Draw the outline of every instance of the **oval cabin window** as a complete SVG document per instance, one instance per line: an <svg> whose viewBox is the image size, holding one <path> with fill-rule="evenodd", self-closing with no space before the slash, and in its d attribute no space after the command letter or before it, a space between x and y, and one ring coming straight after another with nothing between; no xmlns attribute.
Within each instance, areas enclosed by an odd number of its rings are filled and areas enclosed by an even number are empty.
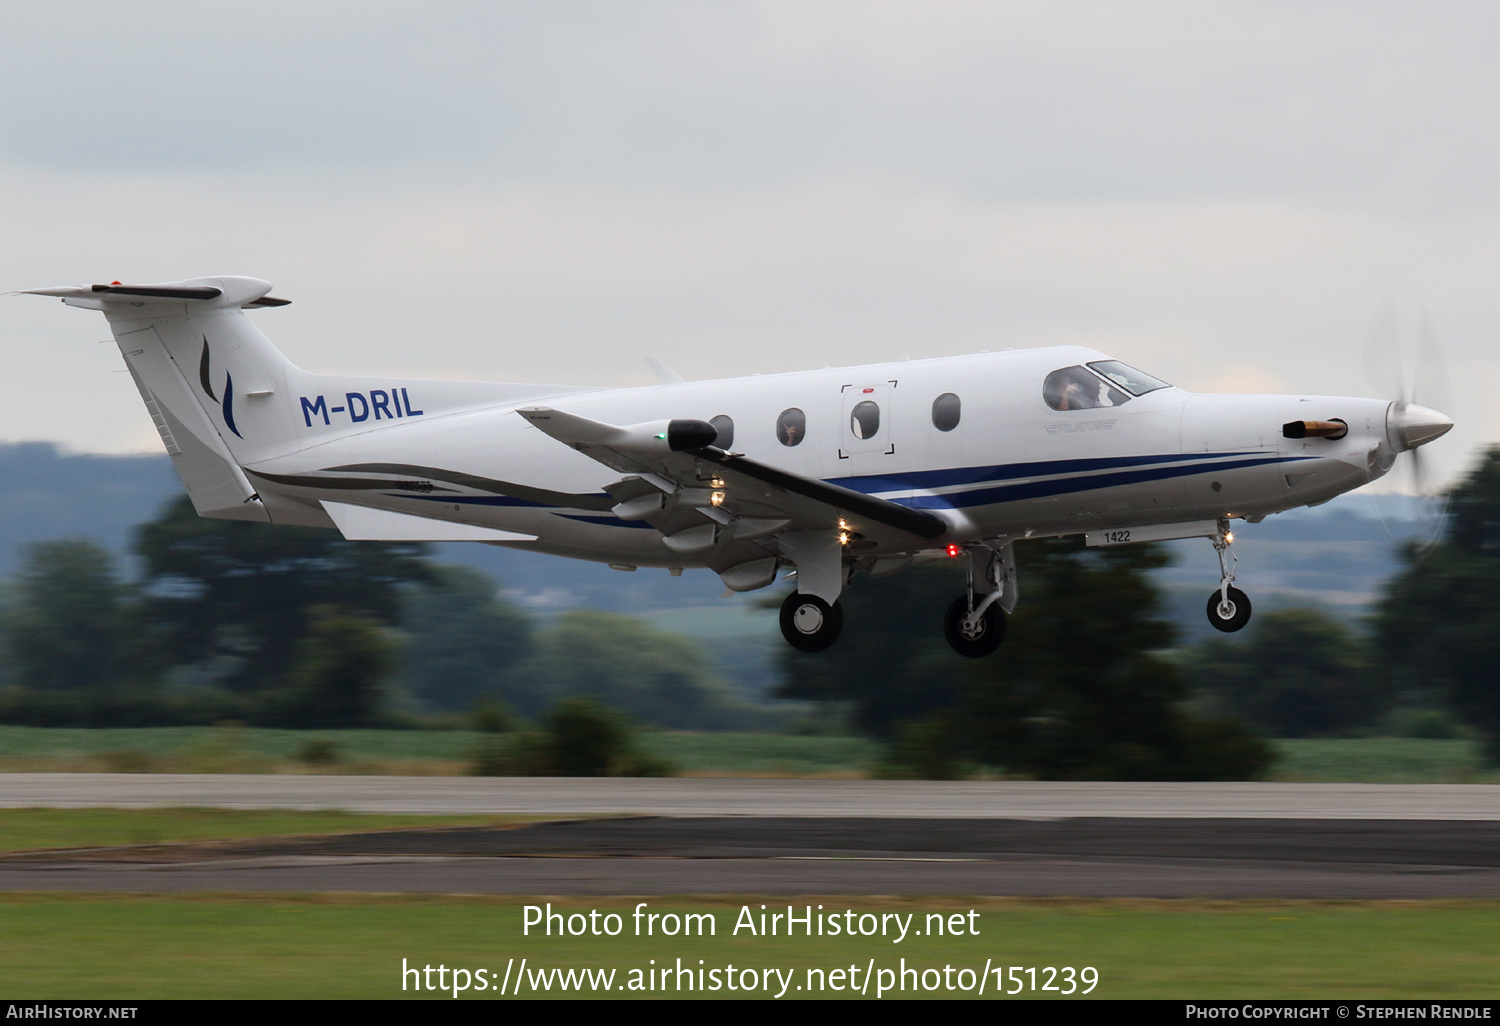
<svg viewBox="0 0 1500 1026"><path fill-rule="evenodd" d="M961 401L955 393L945 393L934 400L932 406L932 424L939 430L945 432L951 431L959 424L961 416Z"/></svg>
<svg viewBox="0 0 1500 1026"><path fill-rule="evenodd" d="M861 439L869 439L878 433L880 425L880 410L878 405L871 401L862 401L854 406L851 416L851 430L855 437Z"/></svg>
<svg viewBox="0 0 1500 1026"><path fill-rule="evenodd" d="M805 435L806 418L804 412L797 408L791 408L784 411L777 419L776 432L778 440L785 446L796 446L802 441Z"/></svg>
<svg viewBox="0 0 1500 1026"><path fill-rule="evenodd" d="M720 449L728 451L732 448L734 436L734 422L728 415L720 415L712 418L710 422L717 432L713 445Z"/></svg>

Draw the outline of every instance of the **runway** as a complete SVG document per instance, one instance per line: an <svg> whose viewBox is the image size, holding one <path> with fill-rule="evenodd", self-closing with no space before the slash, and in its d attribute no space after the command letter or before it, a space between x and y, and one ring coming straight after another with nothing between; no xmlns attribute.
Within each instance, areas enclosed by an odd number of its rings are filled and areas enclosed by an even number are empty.
<svg viewBox="0 0 1500 1026"><path fill-rule="evenodd" d="M691 778L517 778L302 775L243 775L0 773L0 807L146 807L172 805L235 808L341 809L358 812L554 816L636 815L942 819L1200 818L1500 821L1500 785L1287 784L1283 783L1142 783Z"/></svg>
<svg viewBox="0 0 1500 1026"><path fill-rule="evenodd" d="M516 828L435 829L315 838L147 846L0 858L0 890L357 892L616 895L711 894L936 894L1188 898L1385 898L1500 897L1500 822L1159 819L959 820L644 817L542 823Z"/></svg>
<svg viewBox="0 0 1500 1026"><path fill-rule="evenodd" d="M220 804L238 807L305 807L541 814L573 808L594 818L535 823L518 827L422 829L316 838L285 838L25 854L0 858L0 891L190 892L194 891L427 893L516 895L978 895L1179 898L1387 899L1500 898L1500 819L1495 788L1308 785L1161 785L705 780L612 781L309 777L176 778L48 775L19 800L16 788L4 787L5 804ZM772 805L785 807L775 816L749 812Z"/></svg>

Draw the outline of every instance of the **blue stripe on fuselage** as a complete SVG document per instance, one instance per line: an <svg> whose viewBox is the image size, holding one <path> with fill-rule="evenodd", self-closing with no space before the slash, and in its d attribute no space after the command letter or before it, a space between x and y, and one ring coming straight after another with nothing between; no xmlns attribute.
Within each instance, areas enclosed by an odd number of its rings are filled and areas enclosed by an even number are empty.
<svg viewBox="0 0 1500 1026"><path fill-rule="evenodd" d="M1220 460L1263 455L1257 451L1243 452L1177 454L1164 455L1073 459L978 467L961 467L937 470L904 472L891 475L861 476L831 479L829 483L851 488L868 494L915 489L925 489L1008 480L1017 478L1089 473L1110 469L1207 460Z"/></svg>
<svg viewBox="0 0 1500 1026"><path fill-rule="evenodd" d="M1245 468L1312 458L1268 456L1263 458L1182 466L1158 467L1025 482L1017 484L973 489L952 493L893 499L897 504L919 509L962 508L1069 494L1103 488L1168 479L1197 474Z"/></svg>

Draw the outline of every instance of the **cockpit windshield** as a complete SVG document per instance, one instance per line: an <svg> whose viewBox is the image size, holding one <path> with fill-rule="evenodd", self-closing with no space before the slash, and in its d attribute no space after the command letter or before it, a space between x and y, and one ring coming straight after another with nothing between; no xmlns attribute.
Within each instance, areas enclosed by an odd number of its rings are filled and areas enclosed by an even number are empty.
<svg viewBox="0 0 1500 1026"><path fill-rule="evenodd" d="M1159 389L1170 387L1167 383L1135 369L1118 361L1096 361L1088 364L1088 366L1134 396L1140 396Z"/></svg>

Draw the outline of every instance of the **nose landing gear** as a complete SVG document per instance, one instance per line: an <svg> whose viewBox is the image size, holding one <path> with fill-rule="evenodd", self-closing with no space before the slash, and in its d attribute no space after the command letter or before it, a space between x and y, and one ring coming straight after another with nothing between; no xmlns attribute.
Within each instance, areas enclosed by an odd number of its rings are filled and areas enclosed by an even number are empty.
<svg viewBox="0 0 1500 1026"><path fill-rule="evenodd" d="M1016 599L1015 571L1011 547L1007 545L999 551L990 550L985 570L990 590L976 603L974 581L973 550L969 552L969 577L967 591L950 605L944 617L944 630L946 639L955 652L968 658L982 658L996 651L1004 639L1006 626L1006 613L1014 607Z"/></svg>
<svg viewBox="0 0 1500 1026"><path fill-rule="evenodd" d="M1220 520L1218 533L1211 540L1218 556L1221 572L1221 582L1219 588L1209 596L1206 611L1209 622L1214 628L1222 632L1230 633L1239 631L1249 622L1252 610L1250 601L1244 592L1233 586L1237 559L1232 550L1233 535L1226 520Z"/></svg>

